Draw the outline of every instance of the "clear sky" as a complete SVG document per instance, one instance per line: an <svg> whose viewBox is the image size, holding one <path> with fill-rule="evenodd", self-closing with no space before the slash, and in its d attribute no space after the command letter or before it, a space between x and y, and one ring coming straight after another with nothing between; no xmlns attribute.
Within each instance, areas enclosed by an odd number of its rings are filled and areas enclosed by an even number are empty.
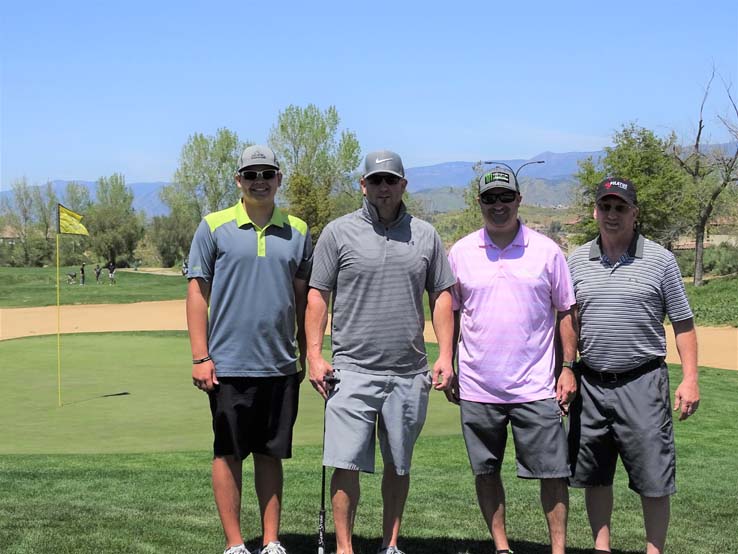
<svg viewBox="0 0 738 554"><path fill-rule="evenodd" d="M42 2L4 2L0 8L1 89L0 94L0 170L3 190L23 175L34 185L53 179L93 180L119 171L130 182L172 180L182 146L193 132L212 134L221 126L237 132L241 139L264 143L280 111L290 105L337 106L342 127L355 131L364 152L385 147L398 151L408 167L463 160L527 158L543 152L596 151L609 144L612 133L630 120L664 134L673 129L686 140L691 140L705 84L714 65L738 97L738 2L731 0L581 2L351 1L170 2L153 0ZM707 138L714 142L728 140L716 117L729 111L721 80L716 79L706 112Z"/></svg>

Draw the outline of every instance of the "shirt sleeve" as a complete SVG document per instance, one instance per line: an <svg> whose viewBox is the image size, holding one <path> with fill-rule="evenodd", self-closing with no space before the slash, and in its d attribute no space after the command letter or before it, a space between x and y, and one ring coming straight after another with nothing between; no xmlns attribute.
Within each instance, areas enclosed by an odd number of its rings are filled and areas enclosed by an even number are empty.
<svg viewBox="0 0 738 554"><path fill-rule="evenodd" d="M304 237L303 254L300 264L297 269L295 276L295 278L307 281L310 279L312 269L313 257L313 253L312 240L309 229L307 229Z"/></svg>
<svg viewBox="0 0 738 554"><path fill-rule="evenodd" d="M339 259L338 247L333 230L334 226L330 224L325 227L318 240L316 245L312 263L312 272L309 283L310 287L325 291L333 290L337 279Z"/></svg>
<svg viewBox="0 0 738 554"><path fill-rule="evenodd" d="M557 311L566 311L576 304L575 294L573 288L571 274L565 257L557 245L554 255L552 267L552 303Z"/></svg>
<svg viewBox="0 0 738 554"><path fill-rule="evenodd" d="M662 294L664 299L665 309L670 321L674 322L686 320L693 317L693 313L690 307L686 293L682 277L675 258L673 254L669 252L667 262L661 284Z"/></svg>
<svg viewBox="0 0 738 554"><path fill-rule="evenodd" d="M217 251L217 246L207 221L204 218L200 223L193 238L188 258L189 267L187 275L188 279L197 278L202 278L210 282L214 273L214 268Z"/></svg>
<svg viewBox="0 0 738 554"><path fill-rule="evenodd" d="M426 290L431 293L442 291L451 287L455 284L456 280L449 264L442 241L439 234L433 228L433 249L430 263L429 270L426 276Z"/></svg>

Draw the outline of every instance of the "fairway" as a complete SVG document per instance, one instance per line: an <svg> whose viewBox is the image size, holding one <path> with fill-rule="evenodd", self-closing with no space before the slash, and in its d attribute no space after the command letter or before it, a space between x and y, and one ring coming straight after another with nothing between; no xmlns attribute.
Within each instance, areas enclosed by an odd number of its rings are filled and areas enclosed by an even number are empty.
<svg viewBox="0 0 738 554"><path fill-rule="evenodd" d="M0 343L3 383L0 410L3 432L0 444L0 552L10 554L49 551L74 554L179 552L194 553L222 552L222 538L210 488L210 418L205 396L190 385L189 344L184 332L71 335L63 337L64 407L56 406L56 337L18 339ZM738 372L705 369L701 370L702 408L690 421L675 423L678 458L678 493L674 498L667 551L693 554L738 553L734 527L738 518L738 465L734 454L738 441L738 405L733 398L738 387ZM411 491L400 546L410 554L488 554L493 549L477 507L471 475L459 429L458 412L440 393L432 393L429 417L415 453ZM320 474L321 400L307 383L303 385L293 460L285 462L284 540L291 554L314 553ZM537 482L515 479L514 454L510 444L503 470L508 493L508 531L517 553L547 553L545 523L539 506ZM634 554L643 550L639 499L627 489L627 477L618 470L614 519L614 552ZM357 554L373 554L378 546L381 524L380 475L364 475L357 524ZM588 554L590 544L581 491L572 490L568 553ZM249 548L256 545L258 529L250 463L245 463L244 526ZM672 369L672 389L678 382L678 371ZM436 355L435 345L429 345L432 359Z"/></svg>

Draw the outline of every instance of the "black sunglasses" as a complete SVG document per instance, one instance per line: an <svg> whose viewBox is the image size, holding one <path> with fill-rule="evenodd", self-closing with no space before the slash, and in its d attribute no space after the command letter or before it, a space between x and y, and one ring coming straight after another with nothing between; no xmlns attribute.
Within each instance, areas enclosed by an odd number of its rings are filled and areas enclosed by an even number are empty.
<svg viewBox="0 0 738 554"><path fill-rule="evenodd" d="M242 171L239 173L242 178L249 181L253 181L260 178L264 180L270 180L274 178L277 174L277 170L269 169L271 170L256 171L252 170Z"/></svg>
<svg viewBox="0 0 738 554"><path fill-rule="evenodd" d="M626 204L620 204L614 205L607 203L597 203L597 210L602 212L607 213L613 210L618 213L624 213L630 210L630 206Z"/></svg>
<svg viewBox="0 0 738 554"><path fill-rule="evenodd" d="M499 199L503 203L510 203L514 201L517 197L517 193L513 191L504 191L506 192L494 193L488 192L480 195L480 199L483 204L493 204Z"/></svg>
<svg viewBox="0 0 738 554"><path fill-rule="evenodd" d="M390 185L394 185L398 183L402 178L395 175L389 174L374 174L365 178L370 184L375 185L379 185L383 181Z"/></svg>

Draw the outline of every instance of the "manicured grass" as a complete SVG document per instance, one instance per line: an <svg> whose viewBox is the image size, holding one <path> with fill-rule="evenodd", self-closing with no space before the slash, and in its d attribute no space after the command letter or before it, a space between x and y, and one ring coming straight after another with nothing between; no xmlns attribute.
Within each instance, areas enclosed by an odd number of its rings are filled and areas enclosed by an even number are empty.
<svg viewBox="0 0 738 554"><path fill-rule="evenodd" d="M709 279L702 287L695 287L690 284L686 285L687 293L698 324L705 325L729 325L738 328L738 275Z"/></svg>
<svg viewBox="0 0 738 554"><path fill-rule="evenodd" d="M116 271L117 284L113 286L108 285L107 269L102 272L100 284L95 283L94 270L88 266L85 286L67 284L66 272L77 272L78 268L60 268L60 304L86 304L127 303L160 300L183 299L186 294L186 280L180 275L158 275L132 271ZM48 306L56 304L56 271L55 267L43 268L16 268L0 267L0 308L21 307Z"/></svg>
<svg viewBox="0 0 738 554"><path fill-rule="evenodd" d="M55 339L51 336L0 342L0 357L2 382L0 461L0 552L12 554L46 551L81 554L104 552L169 552L202 553L222 551L222 537L209 483L210 441L209 414L205 397L190 384L187 340L184 333L126 333L64 336L64 408L56 407ZM701 370L702 406L695 418L676 424L679 493L674 497L668 551L696 553L738 552L734 526L738 518L738 474L734 453L738 444L737 372L705 369ZM477 507L456 408L434 392L425 429L416 449L412 484L400 546L410 554L473 552L490 553L493 548ZM314 553L320 486L320 444L322 403L306 382L302 392L293 459L285 463L284 542L291 553ZM513 449L510 444L503 472L508 494L508 530L516 552L543 554L548 551L544 519L539 506L537 483L515 478ZM615 553L644 551L639 499L627 489L627 479L620 470L616 483L616 507L613 521ZM380 475L363 475L362 499L356 523L357 553L373 553L378 546L381 524ZM590 541L581 491L571 492L569 553L589 553ZM258 527L250 463L246 463L243 527L251 547L257 545ZM672 370L672 388L678 383L678 371ZM126 391L126 396L101 396ZM428 345L433 359L436 346Z"/></svg>

